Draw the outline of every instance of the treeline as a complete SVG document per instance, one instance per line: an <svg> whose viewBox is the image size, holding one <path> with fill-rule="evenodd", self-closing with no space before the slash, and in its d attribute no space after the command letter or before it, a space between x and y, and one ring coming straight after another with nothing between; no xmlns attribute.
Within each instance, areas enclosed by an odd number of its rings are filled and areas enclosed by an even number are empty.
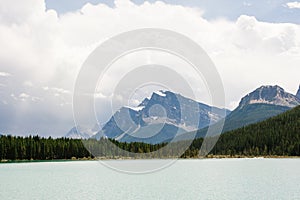
<svg viewBox="0 0 300 200"><path fill-rule="evenodd" d="M86 149L81 141L82 140L76 140L65 138L54 139L50 137L48 138L42 138L38 136L21 137L7 136L2 135L0 138L0 160L8 159L9 160L32 160L30 159L39 160L64 159L70 159L73 157L81 158L85 157L89 157L92 155Z"/></svg>
<svg viewBox="0 0 300 200"><path fill-rule="evenodd" d="M0 136L0 160L6 159L13 160L33 159L37 160L62 159L70 159L74 157L78 158L99 157L113 158L122 157L147 158L162 158L177 157L181 155L182 158L197 157L200 149L203 142L202 138L196 139L192 141L181 141L172 143L152 144L141 143L135 142L131 143L121 142L109 139L103 139L98 140L92 139L85 140L62 138L55 139L51 138L43 138L36 136L22 137L4 136ZM247 156L300 156L300 106L277 116L256 124L251 125L232 131L222 134L217 143L210 153L214 155Z"/></svg>
<svg viewBox="0 0 300 200"><path fill-rule="evenodd" d="M61 159L84 158L118 158L122 157L133 158L171 158L181 156L189 146L190 142L186 141L182 141L169 144L165 143L157 144L150 144L134 142L132 143L120 142L110 139L101 138L100 140L92 139L83 140L77 139L60 138L56 139L50 138L45 138L37 136L22 137L6 136L1 135L0 138L0 160L46 160Z"/></svg>

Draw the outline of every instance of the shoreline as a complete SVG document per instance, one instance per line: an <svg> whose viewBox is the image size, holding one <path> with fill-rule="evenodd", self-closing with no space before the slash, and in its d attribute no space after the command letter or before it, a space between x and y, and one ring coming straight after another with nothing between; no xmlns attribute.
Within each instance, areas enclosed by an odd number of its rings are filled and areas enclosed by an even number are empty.
<svg viewBox="0 0 300 200"><path fill-rule="evenodd" d="M171 158L172 157L160 158L132 158L128 157L112 158L102 158L104 157L98 158L89 158L69 159L62 159L42 160L9 160L3 159L5 160L0 160L0 164L5 164L26 163L32 163L53 162L66 162L87 161L92 161L107 160L105 161L112 160L161 160L159 159L165 160L169 159L186 160L190 160L211 159L300 159L300 156L244 156L214 155L210 155L203 158L201 157L181 158L175 158L177 157Z"/></svg>

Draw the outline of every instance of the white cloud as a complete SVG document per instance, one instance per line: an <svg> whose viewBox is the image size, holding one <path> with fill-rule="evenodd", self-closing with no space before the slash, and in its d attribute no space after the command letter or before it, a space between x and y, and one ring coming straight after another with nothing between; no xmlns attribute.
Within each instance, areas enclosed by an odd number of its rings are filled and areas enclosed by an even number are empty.
<svg viewBox="0 0 300 200"><path fill-rule="evenodd" d="M21 93L19 96L19 98L25 99L30 97L31 96L25 93Z"/></svg>
<svg viewBox="0 0 300 200"><path fill-rule="evenodd" d="M24 86L29 87L33 87L34 86L32 82L30 81L24 81L23 84Z"/></svg>
<svg viewBox="0 0 300 200"><path fill-rule="evenodd" d="M288 8L293 9L300 9L300 2L294 1L296 2L289 2L286 4Z"/></svg>
<svg viewBox="0 0 300 200"><path fill-rule="evenodd" d="M20 98L15 98L15 100L16 100L20 99L18 100L25 102L23 101L29 100L33 102L41 101L43 99L39 97L32 96L26 93L21 93L21 95L20 93L18 97ZM14 95L11 97L15 97Z"/></svg>
<svg viewBox="0 0 300 200"><path fill-rule="evenodd" d="M10 98L11 97L15 100L17 100L17 96L16 98L15 94L10 94Z"/></svg>
<svg viewBox="0 0 300 200"><path fill-rule="evenodd" d="M11 76L11 74L6 72L0 72L0 76L4 77Z"/></svg>
<svg viewBox="0 0 300 200"><path fill-rule="evenodd" d="M51 91L55 93L66 94L71 94L71 91L61 88L53 87L51 87L45 86L41 88L46 91Z"/></svg>
<svg viewBox="0 0 300 200"><path fill-rule="evenodd" d="M62 88L58 88L54 87L53 89L52 87L52 90L57 92L60 93L65 94L69 94L72 93L68 90L66 90Z"/></svg>
<svg viewBox="0 0 300 200"><path fill-rule="evenodd" d="M98 98L103 99L109 98L100 92L98 92L94 94L94 98Z"/></svg>
<svg viewBox="0 0 300 200"><path fill-rule="evenodd" d="M31 97L31 99L34 103L35 102L43 100L43 99L39 97Z"/></svg>
<svg viewBox="0 0 300 200"><path fill-rule="evenodd" d="M48 88L50 87L46 86L41 88L43 88L43 90L48 91L50 89Z"/></svg>
<svg viewBox="0 0 300 200"><path fill-rule="evenodd" d="M202 46L215 63L223 80L226 93L227 106L231 108L236 105L242 95L262 84L278 84L291 92L297 89L299 83L300 45L300 26L295 24L278 24L261 22L250 16L240 16L237 21L220 20L208 21L202 17L203 11L178 5L171 5L161 2L151 3L147 2L137 5L127 0L117 0L112 8L103 4L95 5L87 4L81 10L64 14L58 17L55 11L51 10L46 11L44 0L30 0L26 1L12 0L5 0L0 3L0 63L1 69L0 76L10 76L4 71L9 71L13 76L13 82L2 82L7 86L1 89L1 98L13 106L10 111L11 113L18 112L18 117L12 114L12 124L19 124L18 128L11 128L9 121L2 120L0 126L5 132L12 131L20 132L33 130L29 128L38 123L31 124L23 119L40 122L41 127L37 127L41 133L62 135L73 125L71 99L73 87L81 65L94 48L107 38L129 30L148 27L163 28L179 32L189 37ZM27 104L17 101L10 103L13 99L17 100L19 97L11 94L31 94L28 99L34 100L30 97L42 98L42 102L35 99L34 104ZM108 83L118 82L117 76L110 76ZM105 93L95 95L100 100L109 95ZM109 110L103 110L104 120L109 116ZM297 2L290 2L289 6L297 7ZM55 124L55 129L49 129L49 124ZM186 70L187 77L194 77Z"/></svg>
<svg viewBox="0 0 300 200"><path fill-rule="evenodd" d="M252 4L248 2L245 1L244 0L243 5L248 7L251 6L252 6Z"/></svg>

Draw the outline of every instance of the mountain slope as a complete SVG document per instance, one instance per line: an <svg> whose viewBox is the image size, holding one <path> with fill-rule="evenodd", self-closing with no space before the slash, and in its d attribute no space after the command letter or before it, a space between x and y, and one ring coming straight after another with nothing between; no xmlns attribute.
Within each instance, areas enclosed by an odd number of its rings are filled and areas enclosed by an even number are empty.
<svg viewBox="0 0 300 200"><path fill-rule="evenodd" d="M253 104L245 105L243 108L234 110L230 115L229 114L225 120L225 123L223 128L223 132L229 131L244 126L258 122L269 118L277 115L286 111L290 109L290 107L283 106L277 105L265 104L261 103L263 104Z"/></svg>
<svg viewBox="0 0 300 200"><path fill-rule="evenodd" d="M296 96L299 100L300 98L300 86L299 84L299 88L296 94Z"/></svg>
<svg viewBox="0 0 300 200"><path fill-rule="evenodd" d="M163 142L161 141L169 140L180 134L186 133L186 130L177 127L171 124L152 124L141 128L133 133L129 134L126 134L118 141L123 142L141 142L151 144L157 144Z"/></svg>
<svg viewBox="0 0 300 200"><path fill-rule="evenodd" d="M131 142L134 141L140 141L154 143L159 143L167 139L172 139L176 133L176 132L181 133L199 129L207 126L211 123L215 123L226 116L230 112L229 110L212 107L207 105L182 96L169 91L160 91L153 93L150 99L147 98L143 100L141 104L136 108L123 107L114 114L111 118L95 136L96 140L102 137L112 138L121 141ZM155 132L153 127L161 126L164 125L162 129ZM147 132L149 139L147 140L145 135ZM153 132L158 136L152 137Z"/></svg>
<svg viewBox="0 0 300 200"><path fill-rule="evenodd" d="M216 154L224 154L228 155L232 154L245 155L279 155L300 156L300 106L279 115L258 123L254 124L235 130L222 134L219 139L216 146L212 152Z"/></svg>

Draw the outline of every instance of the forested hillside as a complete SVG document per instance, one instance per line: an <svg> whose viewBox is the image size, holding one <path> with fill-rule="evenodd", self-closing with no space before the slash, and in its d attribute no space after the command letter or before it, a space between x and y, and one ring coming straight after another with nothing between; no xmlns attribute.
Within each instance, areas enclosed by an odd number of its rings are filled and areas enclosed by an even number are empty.
<svg viewBox="0 0 300 200"><path fill-rule="evenodd" d="M236 155L234 154L244 155L275 155L300 156L300 105L298 107L279 115L259 123L250 125L242 128L225 133L220 137L213 151L214 154L229 154Z"/></svg>
<svg viewBox="0 0 300 200"><path fill-rule="evenodd" d="M299 106L291 110L261 122L243 127L223 134L220 136L218 142L210 153L214 155L249 156L300 156L300 106ZM197 156L197 152L200 148L199 143L202 139L195 139L190 148L190 149L186 151L183 157L193 157Z"/></svg>

